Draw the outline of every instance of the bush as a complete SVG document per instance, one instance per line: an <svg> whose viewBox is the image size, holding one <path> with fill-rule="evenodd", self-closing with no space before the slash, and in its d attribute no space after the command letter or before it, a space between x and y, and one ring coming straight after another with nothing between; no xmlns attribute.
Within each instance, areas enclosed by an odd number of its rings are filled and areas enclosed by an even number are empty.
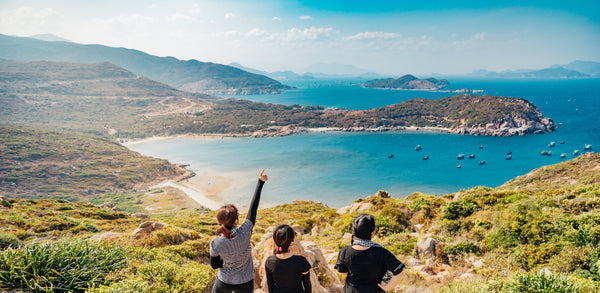
<svg viewBox="0 0 600 293"><path fill-rule="evenodd" d="M444 254L449 255L462 255L470 253L479 254L480 250L479 246L478 246L471 242L461 242L455 245L448 245L444 246L443 250Z"/></svg>
<svg viewBox="0 0 600 293"><path fill-rule="evenodd" d="M450 220L455 220L459 218L469 216L475 212L477 208L477 206L474 202L470 197L466 197L459 200L450 202L444 207L443 211L444 215L443 217Z"/></svg>
<svg viewBox="0 0 600 293"><path fill-rule="evenodd" d="M561 293L569 293L592 292L594 285L583 280L562 275L552 274L541 272L540 273L524 274L518 274L506 283L506 292L511 293Z"/></svg>
<svg viewBox="0 0 600 293"><path fill-rule="evenodd" d="M126 250L123 246L79 240L63 240L58 242L33 243L18 249L9 248L0 253L0 288L26 289L36 292L54 292L83 291L91 286L104 283L106 275L126 266Z"/></svg>
<svg viewBox="0 0 600 293"><path fill-rule="evenodd" d="M20 242L18 238L14 235L9 233L0 232L0 250L1 250L12 247L13 248L18 248L20 244Z"/></svg>

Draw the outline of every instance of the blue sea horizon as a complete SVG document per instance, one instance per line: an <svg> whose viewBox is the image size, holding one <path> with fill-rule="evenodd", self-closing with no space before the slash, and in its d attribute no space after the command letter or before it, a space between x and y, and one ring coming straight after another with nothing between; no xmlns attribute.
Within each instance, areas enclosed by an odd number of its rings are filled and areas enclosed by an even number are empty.
<svg viewBox="0 0 600 293"><path fill-rule="evenodd" d="M537 105L545 116L554 120L559 128L553 133L511 137L489 137L434 133L391 132L379 133L346 133L342 132L306 133L283 137L207 139L179 139L150 142L129 146L142 154L167 159L175 163L188 164L198 174L213 174L236 179L234 184L215 198L224 203L234 203L243 206L249 201L258 173L263 167L271 178L264 189L262 207L291 202L295 199L322 202L337 208L349 205L356 199L373 195L379 190L385 190L396 198L405 197L415 192L442 195L478 186L496 187L517 176L526 174L533 169L573 158L574 149L583 152L584 144L590 144L595 148L600 147L600 79L570 80L486 80L458 79L450 80L453 89L467 88L483 90L489 95L523 98ZM415 98L436 99L453 95L445 92L406 91L367 89L355 84L356 80L336 81L291 81L297 88L278 95L261 95L236 97L255 101L283 104L318 105L351 109L366 109L384 106ZM552 156L541 156L541 150L552 151ZM512 159L506 160L506 152L512 152ZM422 146L421 151L415 151L416 144ZM459 160L457 154L464 154L466 158ZM555 142L555 147L549 147L550 142ZM565 152L566 158L559 158Z"/></svg>

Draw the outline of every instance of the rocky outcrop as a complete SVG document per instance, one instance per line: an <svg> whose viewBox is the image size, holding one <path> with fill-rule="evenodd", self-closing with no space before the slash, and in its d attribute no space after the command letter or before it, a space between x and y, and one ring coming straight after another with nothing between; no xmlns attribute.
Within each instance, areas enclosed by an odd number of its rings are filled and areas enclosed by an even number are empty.
<svg viewBox="0 0 600 293"><path fill-rule="evenodd" d="M329 266L327 261L318 246L314 242L302 241L299 236L291 245L289 251L294 254L299 255L303 255L313 267L310 273L311 281L314 293L342 292L343 285ZM267 292L266 274L264 266L267 258L271 255L273 255L274 245L272 238L272 232L274 227L270 227L261 238L261 242L256 245L253 252L254 257L262 261L255 261L255 284L256 288L255 292Z"/></svg>
<svg viewBox="0 0 600 293"><path fill-rule="evenodd" d="M392 89L415 90L438 90L442 88L446 87L450 85L448 81L444 79L438 80L434 78L423 79L419 79L412 75L408 74L396 79L391 78L370 80L364 83L363 82L363 86L369 88Z"/></svg>
<svg viewBox="0 0 600 293"><path fill-rule="evenodd" d="M139 225L139 227L131 233L130 237L134 239L138 239L149 236L150 235L154 232L168 226L168 224L160 222L150 221L146 221Z"/></svg>

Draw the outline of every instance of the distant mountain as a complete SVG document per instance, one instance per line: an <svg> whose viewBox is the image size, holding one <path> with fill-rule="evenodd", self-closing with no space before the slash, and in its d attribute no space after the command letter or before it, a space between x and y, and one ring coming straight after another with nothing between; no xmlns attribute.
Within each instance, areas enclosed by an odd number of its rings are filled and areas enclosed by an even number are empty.
<svg viewBox="0 0 600 293"><path fill-rule="evenodd" d="M423 79L419 79L412 75L408 74L401 77L397 79L390 78L370 80L362 84L365 87L370 88L393 89L409 89L432 90L437 90L449 86L449 82L444 79L438 80L434 78Z"/></svg>
<svg viewBox="0 0 600 293"><path fill-rule="evenodd" d="M591 76L592 77L600 77L600 62L582 61L578 60L562 66L563 67L567 69L577 71Z"/></svg>
<svg viewBox="0 0 600 293"><path fill-rule="evenodd" d="M356 76L364 74L370 71L356 67L352 65L343 64L323 63L315 63L308 66L305 70L305 72L310 73L315 73L327 75L347 75Z"/></svg>
<svg viewBox="0 0 600 293"><path fill-rule="evenodd" d="M136 50L110 47L101 45L85 45L67 42L48 42L32 38L18 37L13 37L0 34L0 58L12 59L22 61L60 61L84 63L92 63L109 62L132 72L186 91L214 94L253 94L278 93L290 87L263 75L255 74L230 66L194 60L183 61L172 57L158 57Z"/></svg>
<svg viewBox="0 0 600 293"><path fill-rule="evenodd" d="M483 70L475 70L469 75L490 78L518 78L537 79L535 78L544 79L575 79L600 77L600 63L596 62L580 61L576 61L565 65L555 65L548 68L535 70L533 69L523 69L498 72Z"/></svg>
<svg viewBox="0 0 600 293"><path fill-rule="evenodd" d="M55 42L53 41L71 42L71 41L57 36L52 34L37 34L30 37L32 38L44 41Z"/></svg>

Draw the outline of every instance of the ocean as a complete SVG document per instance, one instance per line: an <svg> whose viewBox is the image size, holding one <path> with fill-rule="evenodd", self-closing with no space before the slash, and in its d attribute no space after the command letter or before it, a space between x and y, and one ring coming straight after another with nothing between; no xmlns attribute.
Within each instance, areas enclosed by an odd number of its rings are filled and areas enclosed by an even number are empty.
<svg viewBox="0 0 600 293"><path fill-rule="evenodd" d="M453 89L467 88L484 90L485 94L528 99L539 107L544 115L554 120L559 129L552 133L513 137L488 137L433 133L348 133L338 132L301 134L283 137L204 139L176 139L150 142L132 145L131 149L146 155L167 159L175 163L187 164L199 175L220 175L234 180L233 185L217 195L215 199L224 203L233 203L243 206L249 202L259 171L264 168L270 178L263 190L262 208L291 202L295 199L322 202L336 208L349 205L356 199L373 195L379 190L387 191L392 197L403 198L415 192L442 195L478 186L496 187L517 176L525 174L535 168L573 158L574 149L583 152L584 144L591 144L594 150L600 149L600 79L570 80L497 80L449 79ZM284 81L297 88L278 95L235 96L239 98L268 103L314 105L352 109L366 109L384 106L415 98L437 99L454 94L438 92L368 89L355 85L359 80ZM553 151L551 156L541 156L541 150ZM512 152L512 160L506 160L506 152ZM415 151L416 144L422 146L421 151ZM457 154L464 154L466 158L459 160ZM560 153L565 153L567 158L560 158ZM549 147L550 142L555 142L555 147Z"/></svg>

